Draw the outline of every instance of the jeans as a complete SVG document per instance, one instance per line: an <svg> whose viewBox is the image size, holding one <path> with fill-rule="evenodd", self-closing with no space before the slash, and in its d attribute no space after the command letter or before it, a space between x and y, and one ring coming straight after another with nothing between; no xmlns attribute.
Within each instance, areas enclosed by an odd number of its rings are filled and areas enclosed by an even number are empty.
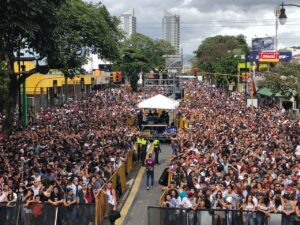
<svg viewBox="0 0 300 225"><path fill-rule="evenodd" d="M291 216L289 216L283 215L282 220L282 225L293 225L294 223L294 218Z"/></svg>
<svg viewBox="0 0 300 225"><path fill-rule="evenodd" d="M253 216L254 213L250 212L249 211L246 215L246 225L255 225L254 217Z"/></svg>
<svg viewBox="0 0 300 225"><path fill-rule="evenodd" d="M265 215L261 213L257 213L256 215L257 225L265 225L266 217Z"/></svg>
<svg viewBox="0 0 300 225"><path fill-rule="evenodd" d="M149 186L149 179L151 179L151 186L153 186L154 182L154 171L147 171L146 174L147 178L146 176L147 180L146 178L146 184L148 188Z"/></svg>

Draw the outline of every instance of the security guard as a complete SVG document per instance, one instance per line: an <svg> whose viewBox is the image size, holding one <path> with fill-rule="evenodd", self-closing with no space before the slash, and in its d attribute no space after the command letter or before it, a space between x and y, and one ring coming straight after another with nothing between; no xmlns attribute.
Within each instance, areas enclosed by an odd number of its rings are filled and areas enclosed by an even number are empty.
<svg viewBox="0 0 300 225"><path fill-rule="evenodd" d="M147 140L146 142L145 138L142 137L141 142L141 147L142 145L141 150L142 148L141 153L141 159L143 167L145 165L144 163L146 158L147 152Z"/></svg>
<svg viewBox="0 0 300 225"><path fill-rule="evenodd" d="M155 159L155 163L159 165L159 153L161 152L160 143L159 145L159 141L160 140L156 139L153 141L154 149Z"/></svg>
<svg viewBox="0 0 300 225"><path fill-rule="evenodd" d="M137 161L139 162L141 160L142 146L142 139L139 137L138 136L136 141L137 149Z"/></svg>

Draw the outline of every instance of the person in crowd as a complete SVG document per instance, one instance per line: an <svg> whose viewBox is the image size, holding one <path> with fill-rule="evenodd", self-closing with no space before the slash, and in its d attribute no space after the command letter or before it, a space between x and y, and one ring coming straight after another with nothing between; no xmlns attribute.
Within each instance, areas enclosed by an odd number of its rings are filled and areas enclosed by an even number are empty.
<svg viewBox="0 0 300 225"><path fill-rule="evenodd" d="M14 192L12 187L11 186L8 188L8 192L6 198L6 221L8 221L8 224L14 224L16 220L17 200L17 194Z"/></svg>
<svg viewBox="0 0 300 225"><path fill-rule="evenodd" d="M83 187L84 198L86 203L88 204L92 204L95 203L95 199L93 190L92 189L92 185L90 182L89 184Z"/></svg>
<svg viewBox="0 0 300 225"><path fill-rule="evenodd" d="M255 212L255 204L253 200L253 196L250 194L249 193L245 200L241 208L245 211L244 216L244 221L245 225L255 225L254 210Z"/></svg>
<svg viewBox="0 0 300 225"><path fill-rule="evenodd" d="M152 153L150 153L149 152L148 157L145 161L146 171L146 183L147 189L148 191L150 187L152 188L154 184L154 170L155 162L152 157Z"/></svg>
<svg viewBox="0 0 300 225"><path fill-rule="evenodd" d="M141 143L141 158L142 166L145 166L145 161L147 154L147 142L145 138L142 138Z"/></svg>
<svg viewBox="0 0 300 225"><path fill-rule="evenodd" d="M58 186L54 186L52 191L50 195L50 199L49 197L48 202L54 206L56 206L56 207L60 205L60 204L64 204L64 198L62 193L61 192L59 187Z"/></svg>
<svg viewBox="0 0 300 225"><path fill-rule="evenodd" d="M155 163L159 165L159 154L161 151L160 144L158 139L155 139L153 142L154 149L153 152L154 150L155 159Z"/></svg>
<svg viewBox="0 0 300 225"><path fill-rule="evenodd" d="M284 194L281 199L282 203L282 207L283 219L282 224L285 225L293 225L294 221L294 219L295 207L296 207L293 203L291 199L291 196L287 194Z"/></svg>

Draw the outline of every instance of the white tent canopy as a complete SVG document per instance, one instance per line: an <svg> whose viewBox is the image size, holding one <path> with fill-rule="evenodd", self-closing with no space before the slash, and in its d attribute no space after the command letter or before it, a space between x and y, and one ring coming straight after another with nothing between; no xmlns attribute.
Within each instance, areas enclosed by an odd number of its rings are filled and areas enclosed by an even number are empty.
<svg viewBox="0 0 300 225"><path fill-rule="evenodd" d="M138 108L151 109L162 109L173 110L179 107L179 102L159 94L155 96L150 98L143 101L138 104Z"/></svg>

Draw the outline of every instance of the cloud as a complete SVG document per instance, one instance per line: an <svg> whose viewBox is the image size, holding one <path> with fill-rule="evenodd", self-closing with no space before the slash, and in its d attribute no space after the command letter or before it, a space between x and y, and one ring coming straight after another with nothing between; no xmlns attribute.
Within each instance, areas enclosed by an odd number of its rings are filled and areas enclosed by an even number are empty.
<svg viewBox="0 0 300 225"><path fill-rule="evenodd" d="M274 8L281 2L277 0L250 0L179 0L102 0L102 3L107 7L111 14L117 16L131 8L135 9L137 20L137 31L153 38L162 38L162 19L165 8L180 15L181 23L181 44L185 54L190 54L197 49L202 40L210 36L221 35L235 35L242 34L246 36L249 44L252 38L256 37L275 36L275 21ZM299 45L300 35L298 31L300 26L300 8L292 7L286 7L286 11L288 18L287 24L283 26L279 25L278 33L279 47ZM291 0L289 3L300 4L300 2Z"/></svg>

